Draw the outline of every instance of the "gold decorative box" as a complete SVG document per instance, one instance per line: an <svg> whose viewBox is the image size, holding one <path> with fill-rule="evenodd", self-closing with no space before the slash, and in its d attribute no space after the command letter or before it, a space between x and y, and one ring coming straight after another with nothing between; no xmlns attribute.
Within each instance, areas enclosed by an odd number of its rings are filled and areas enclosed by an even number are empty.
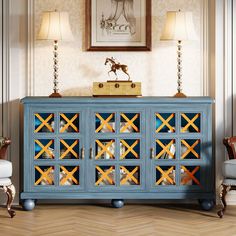
<svg viewBox="0 0 236 236"><path fill-rule="evenodd" d="M108 81L106 82L94 82L93 85L93 96L141 96L141 82L123 81Z"/></svg>

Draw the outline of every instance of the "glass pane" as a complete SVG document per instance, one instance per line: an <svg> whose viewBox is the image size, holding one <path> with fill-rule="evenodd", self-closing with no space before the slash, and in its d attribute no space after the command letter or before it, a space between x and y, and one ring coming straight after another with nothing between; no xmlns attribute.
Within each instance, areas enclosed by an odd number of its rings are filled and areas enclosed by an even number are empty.
<svg viewBox="0 0 236 236"><path fill-rule="evenodd" d="M114 133L115 131L115 113L96 113L95 116L95 132L98 133Z"/></svg>
<svg viewBox="0 0 236 236"><path fill-rule="evenodd" d="M102 139L98 140L99 139L95 140L95 150L96 154L95 158L96 160L101 159L109 160L110 159L115 159L115 140L113 139Z"/></svg>
<svg viewBox="0 0 236 236"><path fill-rule="evenodd" d="M60 185L65 186L75 185L79 185L79 166L60 166Z"/></svg>
<svg viewBox="0 0 236 236"><path fill-rule="evenodd" d="M156 113L156 121L155 119L156 125L156 133L175 133L175 113Z"/></svg>
<svg viewBox="0 0 236 236"><path fill-rule="evenodd" d="M140 159L140 140L138 139L124 139L120 140L120 159Z"/></svg>
<svg viewBox="0 0 236 236"><path fill-rule="evenodd" d="M138 166L120 166L120 185L125 186L136 185L140 185L140 167Z"/></svg>
<svg viewBox="0 0 236 236"><path fill-rule="evenodd" d="M140 131L140 114L138 113L121 113L120 116L120 132L123 133L139 133Z"/></svg>
<svg viewBox="0 0 236 236"><path fill-rule="evenodd" d="M156 159L175 159L175 152L176 148L175 139L157 139L156 142Z"/></svg>
<svg viewBox="0 0 236 236"><path fill-rule="evenodd" d="M64 139L60 140L60 159L79 159L79 151L80 149L79 140L69 139Z"/></svg>
<svg viewBox="0 0 236 236"><path fill-rule="evenodd" d="M95 185L98 186L111 185L115 185L115 166L96 166L95 173Z"/></svg>
<svg viewBox="0 0 236 236"><path fill-rule="evenodd" d="M200 133L201 126L200 121L200 113L181 113L181 132L184 133Z"/></svg>
<svg viewBox="0 0 236 236"><path fill-rule="evenodd" d="M79 114L77 113L60 113L60 132L63 133L79 133L79 122L80 124L79 118Z"/></svg>
<svg viewBox="0 0 236 236"><path fill-rule="evenodd" d="M35 141L35 154L34 159L53 159L55 158L54 151L54 140L50 139L38 139L36 140Z"/></svg>
<svg viewBox="0 0 236 236"><path fill-rule="evenodd" d="M186 140L181 140L181 159L200 159L200 143L200 139L184 139Z"/></svg>
<svg viewBox="0 0 236 236"><path fill-rule="evenodd" d="M196 185L201 186L200 181L200 166L181 166L181 185Z"/></svg>
<svg viewBox="0 0 236 236"><path fill-rule="evenodd" d="M35 185L54 185L54 166L35 166Z"/></svg>
<svg viewBox="0 0 236 236"><path fill-rule="evenodd" d="M175 166L156 166L156 185L174 185L176 184L175 175Z"/></svg>
<svg viewBox="0 0 236 236"><path fill-rule="evenodd" d="M54 125L55 127L54 118L54 114L52 113L35 113L34 115L35 119L34 120L35 124L35 128L34 132L37 133L50 133L54 132Z"/></svg>

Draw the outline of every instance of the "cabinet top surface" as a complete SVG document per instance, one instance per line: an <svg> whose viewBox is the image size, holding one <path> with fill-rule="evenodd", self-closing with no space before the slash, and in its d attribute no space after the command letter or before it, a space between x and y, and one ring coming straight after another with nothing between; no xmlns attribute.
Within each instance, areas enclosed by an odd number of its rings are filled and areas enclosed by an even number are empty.
<svg viewBox="0 0 236 236"><path fill-rule="evenodd" d="M215 101L211 98L202 96L203 97L189 97L185 98L163 97L111 97L87 97L83 96L71 97L54 98L44 97L39 97L33 96L35 97L26 97L21 100L22 103L27 104L38 104L36 103L44 104L48 104L67 103L71 104L76 103L97 104L102 103L100 104L107 103L111 103L130 104L134 103L147 104L162 104L160 103L169 104L183 104L188 103L211 104Z"/></svg>

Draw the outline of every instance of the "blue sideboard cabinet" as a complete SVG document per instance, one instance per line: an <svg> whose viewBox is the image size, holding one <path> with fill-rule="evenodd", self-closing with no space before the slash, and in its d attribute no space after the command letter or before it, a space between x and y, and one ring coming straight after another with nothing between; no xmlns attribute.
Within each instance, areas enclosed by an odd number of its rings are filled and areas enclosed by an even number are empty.
<svg viewBox="0 0 236 236"><path fill-rule="evenodd" d="M49 98L43 97L27 97L21 100L24 106L24 144L23 167L23 190L21 198L23 206L26 210L33 210L36 199L111 199L113 207L122 207L125 199L197 199L204 210L209 210L213 207L215 198L214 169L214 160L212 156L212 107L213 101L208 97L180 98L143 97L131 98L104 98L82 97Z"/></svg>

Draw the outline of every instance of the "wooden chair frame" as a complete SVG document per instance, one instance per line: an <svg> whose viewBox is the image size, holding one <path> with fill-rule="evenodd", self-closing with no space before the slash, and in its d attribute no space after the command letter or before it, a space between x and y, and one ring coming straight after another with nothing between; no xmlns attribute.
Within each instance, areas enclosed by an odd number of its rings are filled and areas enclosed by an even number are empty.
<svg viewBox="0 0 236 236"><path fill-rule="evenodd" d="M227 205L226 200L226 196L228 192L228 191L232 190L236 190L236 186L229 186L222 183L221 186L220 194L220 198L222 205L222 209L220 209L217 213L220 218L222 218L226 209ZM229 160L234 159L236 159L236 151L235 147L236 143L236 136L231 136L233 137L227 137L223 139L223 143L225 146L227 151L228 157Z"/></svg>
<svg viewBox="0 0 236 236"><path fill-rule="evenodd" d="M0 186L0 190L1 188L7 195L7 208L8 212L12 219L16 214L15 211L11 209L12 204L16 193L15 188L13 184L11 184L7 186ZM2 145L0 145L0 159L5 160L6 160L6 155L7 149L11 142L11 140L6 138L4 138L3 142L2 140Z"/></svg>

